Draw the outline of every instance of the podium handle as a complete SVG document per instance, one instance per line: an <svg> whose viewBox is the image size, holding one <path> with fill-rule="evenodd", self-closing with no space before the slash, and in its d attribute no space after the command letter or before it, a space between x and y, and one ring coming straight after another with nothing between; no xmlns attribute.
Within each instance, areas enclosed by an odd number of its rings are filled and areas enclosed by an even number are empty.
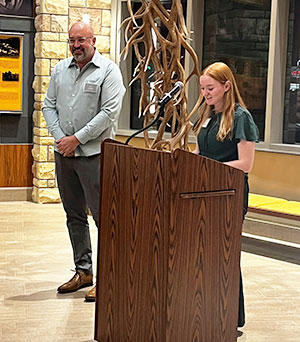
<svg viewBox="0 0 300 342"><path fill-rule="evenodd" d="M226 196L230 196L235 195L235 191L236 192L234 189L231 189L227 190L220 190L212 191L198 192L180 193L180 198L187 199L191 199L204 198L211 197Z"/></svg>

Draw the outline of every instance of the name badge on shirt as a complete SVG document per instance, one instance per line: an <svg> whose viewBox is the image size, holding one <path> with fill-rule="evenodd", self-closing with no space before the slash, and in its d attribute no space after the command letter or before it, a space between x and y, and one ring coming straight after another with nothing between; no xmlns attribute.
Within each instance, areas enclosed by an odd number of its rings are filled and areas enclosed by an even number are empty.
<svg viewBox="0 0 300 342"><path fill-rule="evenodd" d="M98 85L93 83L87 83L89 82L85 83L84 88L84 92L96 93L97 91L97 89Z"/></svg>
<svg viewBox="0 0 300 342"><path fill-rule="evenodd" d="M206 128L207 127L209 122L210 122L211 118L207 118L209 119L206 119L204 123L202 124L202 128Z"/></svg>

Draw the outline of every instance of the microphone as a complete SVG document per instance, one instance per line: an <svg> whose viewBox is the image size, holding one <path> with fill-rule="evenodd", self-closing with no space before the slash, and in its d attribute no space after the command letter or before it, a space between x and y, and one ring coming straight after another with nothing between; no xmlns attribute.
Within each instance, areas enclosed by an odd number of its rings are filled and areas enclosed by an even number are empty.
<svg viewBox="0 0 300 342"><path fill-rule="evenodd" d="M174 86L171 90L170 92L164 94L162 98L158 103L160 107L159 109L159 113L157 115L155 119L146 126L134 133L125 141L125 145L129 145L130 140L140 133L146 130L156 123L157 123L160 118L163 114L165 105L180 91L182 90L184 86L183 82L179 81L177 81Z"/></svg>
<svg viewBox="0 0 300 342"><path fill-rule="evenodd" d="M164 94L162 98L159 102L158 104L161 106L165 106L174 96L184 88L184 86L183 82L179 81L177 81L174 86L170 91L170 92Z"/></svg>

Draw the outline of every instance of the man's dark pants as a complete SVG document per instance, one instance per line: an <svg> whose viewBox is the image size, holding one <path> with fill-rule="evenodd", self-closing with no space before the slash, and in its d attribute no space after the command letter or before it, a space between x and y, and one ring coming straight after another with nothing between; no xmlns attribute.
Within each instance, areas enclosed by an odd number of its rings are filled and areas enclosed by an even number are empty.
<svg viewBox="0 0 300 342"><path fill-rule="evenodd" d="M100 172L100 154L95 155L88 157L64 157L55 151L55 159L58 187L61 198L67 219L67 225L73 250L74 262L77 270L81 270L88 274L93 273L92 262L92 252L89 227L87 215L87 208L89 208L92 214L97 227L99 227L99 194Z"/></svg>

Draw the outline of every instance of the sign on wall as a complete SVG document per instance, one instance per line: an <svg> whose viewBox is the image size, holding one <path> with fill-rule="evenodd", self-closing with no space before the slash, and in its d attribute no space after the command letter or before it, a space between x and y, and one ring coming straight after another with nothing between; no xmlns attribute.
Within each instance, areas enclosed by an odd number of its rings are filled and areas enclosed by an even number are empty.
<svg viewBox="0 0 300 342"><path fill-rule="evenodd" d="M20 35L6 35L0 33L0 112L22 112L22 47L23 37Z"/></svg>

